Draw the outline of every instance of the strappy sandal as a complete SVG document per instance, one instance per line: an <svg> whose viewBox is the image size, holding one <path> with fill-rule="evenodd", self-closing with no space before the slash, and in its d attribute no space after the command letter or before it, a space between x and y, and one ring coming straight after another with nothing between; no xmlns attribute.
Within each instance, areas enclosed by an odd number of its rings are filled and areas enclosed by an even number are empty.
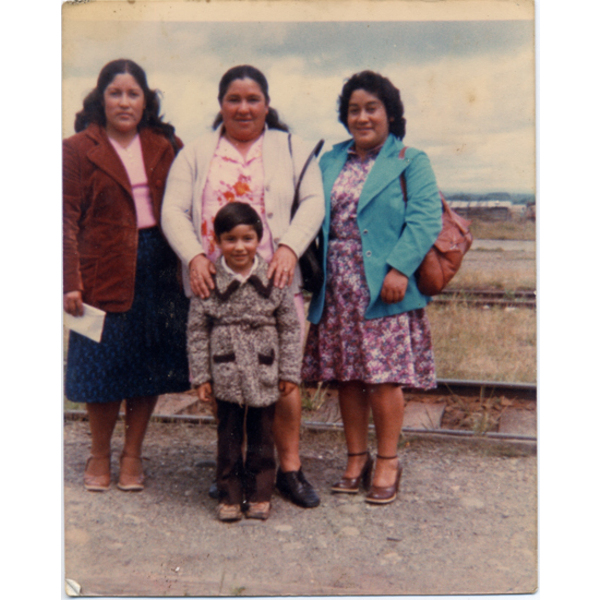
<svg viewBox="0 0 600 600"><path fill-rule="evenodd" d="M395 482L390 486L385 487L375 486L372 485L365 499L366 502L374 504L387 504L393 502L396 498L398 494L402 472L402 467L399 462L398 462ZM397 455L389 457L381 456L377 454L377 460L391 460L398 459Z"/></svg>
<svg viewBox="0 0 600 600"><path fill-rule="evenodd" d="M332 493L341 493L354 494L358 493L361 481L365 490L369 489L373 466L373 459L368 451L357 453L348 453L347 457L367 455L367 458L363 467L358 477L353 478L343 477L335 484L331 488Z"/></svg>
<svg viewBox="0 0 600 600"><path fill-rule="evenodd" d="M144 488L144 477L142 465L142 458L122 454L120 460L120 472L117 487L123 491L142 491Z"/></svg>
<svg viewBox="0 0 600 600"><path fill-rule="evenodd" d="M86 490L91 491L103 492L110 489L110 455L106 456L92 456L87 459L84 474L84 486ZM100 466L102 472L99 474L92 474L88 472L92 461L97 462L96 466Z"/></svg>

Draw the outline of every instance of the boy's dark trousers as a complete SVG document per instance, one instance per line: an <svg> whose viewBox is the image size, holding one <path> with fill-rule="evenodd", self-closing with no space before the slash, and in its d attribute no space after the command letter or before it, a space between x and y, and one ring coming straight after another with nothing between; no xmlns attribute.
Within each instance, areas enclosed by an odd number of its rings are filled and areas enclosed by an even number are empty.
<svg viewBox="0 0 600 600"><path fill-rule="evenodd" d="M270 500L274 489L275 472L276 468L274 439L272 430L276 404L263 407L240 406L236 403L217 400L218 437L217 476L217 485L219 492L219 501L226 504L239 505L245 500L249 502L261 502ZM243 456L244 426L245 426L247 446L245 464Z"/></svg>

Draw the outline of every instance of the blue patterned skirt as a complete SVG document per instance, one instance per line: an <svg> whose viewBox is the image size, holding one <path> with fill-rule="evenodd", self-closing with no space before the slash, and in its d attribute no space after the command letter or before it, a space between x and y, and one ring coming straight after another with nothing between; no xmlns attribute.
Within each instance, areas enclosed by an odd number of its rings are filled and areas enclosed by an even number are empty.
<svg viewBox="0 0 600 600"><path fill-rule="evenodd" d="M177 280L177 262L173 253L157 228L139 230L139 236L134 299L130 310L120 313L107 313L101 341L98 343L74 332L70 332L68 351L65 392L68 399L74 402L112 402L129 398L187 391L190 387L186 347L186 326L189 301L184 295Z"/></svg>

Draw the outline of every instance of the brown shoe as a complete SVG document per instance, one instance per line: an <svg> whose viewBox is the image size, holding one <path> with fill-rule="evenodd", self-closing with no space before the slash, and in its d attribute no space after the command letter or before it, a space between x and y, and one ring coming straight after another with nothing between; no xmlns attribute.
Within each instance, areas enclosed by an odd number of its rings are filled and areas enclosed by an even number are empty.
<svg viewBox="0 0 600 600"><path fill-rule="evenodd" d="M120 460L120 472L117 487L123 491L140 491L144 489L144 477L141 457L135 457L122 454Z"/></svg>
<svg viewBox="0 0 600 600"><path fill-rule="evenodd" d="M368 451L354 454L348 453L348 456L355 456L366 455L367 457L366 461L358 477L354 478L343 477L335 484L331 488L331 493L340 493L355 494L359 491L361 480L364 489L368 491L370 483L373 465L373 460Z"/></svg>
<svg viewBox="0 0 600 600"><path fill-rule="evenodd" d="M87 491L96 491L100 492L109 490L110 486L110 454L109 456L103 457L90 456L87 460L84 475L84 486Z"/></svg>
<svg viewBox="0 0 600 600"><path fill-rule="evenodd" d="M398 462L395 483L387 487L371 486L371 487L365 499L366 502L374 504L387 504L392 502L396 499L399 489L400 481L402 473L402 466ZM377 455L377 458L387 460L397 459L397 456L391 457L386 457Z"/></svg>
<svg viewBox="0 0 600 600"><path fill-rule="evenodd" d="M267 520L270 514L271 504L268 500L263 502L249 502L248 507L246 513L246 517L254 519Z"/></svg>
<svg viewBox="0 0 600 600"><path fill-rule="evenodd" d="M233 521L237 521L241 519L243 515L240 505L230 505L221 503L217 507L216 511L217 517L220 521L228 522Z"/></svg>

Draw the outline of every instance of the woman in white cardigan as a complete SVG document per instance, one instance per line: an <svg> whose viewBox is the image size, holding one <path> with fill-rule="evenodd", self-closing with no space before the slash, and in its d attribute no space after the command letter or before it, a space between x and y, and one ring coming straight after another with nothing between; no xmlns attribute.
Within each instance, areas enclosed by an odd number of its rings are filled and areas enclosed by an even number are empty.
<svg viewBox="0 0 600 600"><path fill-rule="evenodd" d="M302 330L305 324L298 259L318 233L324 217L324 199L321 175L316 161L308 167L301 184L299 208L291 220L291 211L296 179L311 149L295 136L290 135L274 109L269 106L268 84L263 74L254 67L243 65L232 68L223 75L219 85L220 112L214 124L214 132L186 146L178 155L170 170L162 210L162 228L169 242L182 261L184 286L188 296L195 295L206 298L214 288L215 261L219 253L214 244L213 220L218 208L233 200L250 203L261 216L266 230L258 253L269 263L268 275L277 287L292 286ZM276 406L274 432L279 461L276 484L281 493L302 507L313 507L319 504L318 496L302 472L299 454L299 441L301 417L301 398L298 390L280 398Z"/></svg>

